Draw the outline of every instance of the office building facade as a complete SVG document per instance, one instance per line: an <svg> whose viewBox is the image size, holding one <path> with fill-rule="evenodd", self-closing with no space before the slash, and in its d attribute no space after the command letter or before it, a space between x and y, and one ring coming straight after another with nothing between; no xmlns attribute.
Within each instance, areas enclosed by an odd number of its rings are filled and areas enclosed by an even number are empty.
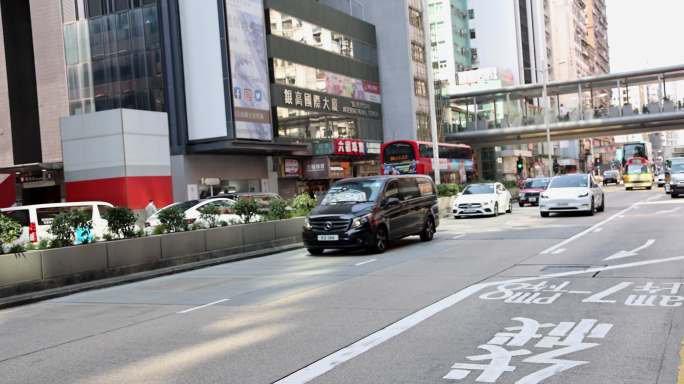
<svg viewBox="0 0 684 384"><path fill-rule="evenodd" d="M467 0L429 0L429 8L430 38L432 50L432 67L435 83L442 89L457 84L456 73L472 68L472 57L470 39L476 37L476 30L469 28L469 17Z"/></svg>

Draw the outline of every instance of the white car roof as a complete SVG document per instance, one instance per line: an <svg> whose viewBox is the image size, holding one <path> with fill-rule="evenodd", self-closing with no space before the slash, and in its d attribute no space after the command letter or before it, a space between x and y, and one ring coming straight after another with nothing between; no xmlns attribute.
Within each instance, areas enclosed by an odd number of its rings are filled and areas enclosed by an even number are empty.
<svg viewBox="0 0 684 384"><path fill-rule="evenodd" d="M15 207L3 208L2 211L10 211L27 209L36 208L34 209L47 208L72 207L79 206L104 205L110 207L115 207L110 203L99 201L85 201L83 202L72 202L54 203L40 204L19 206Z"/></svg>

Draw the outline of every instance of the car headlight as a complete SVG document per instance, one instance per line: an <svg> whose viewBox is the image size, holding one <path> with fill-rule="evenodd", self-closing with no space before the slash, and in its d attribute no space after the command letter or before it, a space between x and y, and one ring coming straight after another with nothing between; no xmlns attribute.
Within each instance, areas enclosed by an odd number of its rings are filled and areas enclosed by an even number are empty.
<svg viewBox="0 0 684 384"><path fill-rule="evenodd" d="M308 216L307 218L305 218L304 224L304 228L308 230L310 230L312 227L310 223Z"/></svg>
<svg viewBox="0 0 684 384"><path fill-rule="evenodd" d="M578 197L581 198L587 197L589 196L589 192L584 192L586 193L579 194Z"/></svg>
<svg viewBox="0 0 684 384"><path fill-rule="evenodd" d="M367 215L359 217L353 219L351 227L354 228L360 228L371 220L369 219L373 216L370 214Z"/></svg>

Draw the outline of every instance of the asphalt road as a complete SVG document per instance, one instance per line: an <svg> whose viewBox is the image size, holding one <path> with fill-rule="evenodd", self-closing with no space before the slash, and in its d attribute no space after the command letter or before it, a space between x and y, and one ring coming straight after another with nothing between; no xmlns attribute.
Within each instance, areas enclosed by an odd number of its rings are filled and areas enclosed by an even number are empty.
<svg viewBox="0 0 684 384"><path fill-rule="evenodd" d="M684 199L672 199L660 190L627 192L612 187L607 193L607 211L593 216L539 217L537 208L514 208L513 214L493 218L445 219L433 243L421 243L416 237L403 240L383 255L337 253L314 257L300 250L60 298L0 312L0 383L9 383L395 383L684 383L678 376L684 323Z"/></svg>

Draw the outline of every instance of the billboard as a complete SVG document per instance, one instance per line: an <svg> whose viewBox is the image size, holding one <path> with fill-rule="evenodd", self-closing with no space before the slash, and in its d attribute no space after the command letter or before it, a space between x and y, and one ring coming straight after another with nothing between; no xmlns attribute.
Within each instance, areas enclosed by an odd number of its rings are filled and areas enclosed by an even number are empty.
<svg viewBox="0 0 684 384"><path fill-rule="evenodd" d="M269 141L273 140L273 131L271 123L270 94L270 84L268 68L266 45L264 11L262 0L225 0L229 47L232 90L236 138Z"/></svg>

